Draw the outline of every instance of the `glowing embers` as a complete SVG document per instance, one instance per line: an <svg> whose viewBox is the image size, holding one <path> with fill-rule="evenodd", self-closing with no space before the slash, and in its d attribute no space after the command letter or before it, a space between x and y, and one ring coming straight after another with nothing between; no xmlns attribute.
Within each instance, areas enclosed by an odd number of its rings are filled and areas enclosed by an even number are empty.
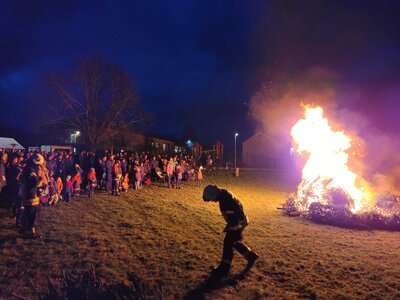
<svg viewBox="0 0 400 300"><path fill-rule="evenodd" d="M355 186L357 175L348 169L348 151L351 146L351 139L342 132L332 130L327 119L323 117L323 109L319 107L306 107L305 118L298 121L292 128L291 133L298 153L302 156L306 156L307 160L302 171L302 180L298 187L298 190L296 202L298 209L304 211L309 209L311 203L317 202L323 204L330 204L338 206L344 206L348 208L353 212L357 212L363 208L362 201L365 196L362 190Z"/></svg>

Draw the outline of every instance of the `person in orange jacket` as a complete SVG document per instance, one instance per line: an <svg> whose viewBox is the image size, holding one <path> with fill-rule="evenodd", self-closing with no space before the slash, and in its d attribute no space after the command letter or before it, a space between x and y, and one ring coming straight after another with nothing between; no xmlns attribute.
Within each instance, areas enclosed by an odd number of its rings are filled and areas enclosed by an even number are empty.
<svg viewBox="0 0 400 300"><path fill-rule="evenodd" d="M127 192L129 188L129 173L126 173L123 178L122 183L122 190L125 192Z"/></svg>

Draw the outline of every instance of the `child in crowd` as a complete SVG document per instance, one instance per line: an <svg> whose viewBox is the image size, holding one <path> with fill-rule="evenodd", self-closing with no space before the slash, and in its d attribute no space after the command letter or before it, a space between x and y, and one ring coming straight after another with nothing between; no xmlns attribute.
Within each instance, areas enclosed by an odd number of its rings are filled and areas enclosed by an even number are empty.
<svg viewBox="0 0 400 300"><path fill-rule="evenodd" d="M176 183L176 188L179 189L180 189L180 187L182 179L182 169L181 165L178 164L176 167L175 173Z"/></svg>
<svg viewBox="0 0 400 300"><path fill-rule="evenodd" d="M94 193L94 191L97 185L97 180L96 173L94 168L90 168L90 169L87 176L87 187L88 197L91 198L91 197Z"/></svg>
<svg viewBox="0 0 400 300"><path fill-rule="evenodd" d="M56 192L58 196L59 199L62 200L62 195L63 185L61 177L57 177L57 179L55 183Z"/></svg>
<svg viewBox="0 0 400 300"><path fill-rule="evenodd" d="M139 166L135 166L134 168L135 174L135 190L137 190L141 188L141 182L142 178L140 168Z"/></svg>
<svg viewBox="0 0 400 300"><path fill-rule="evenodd" d="M200 187L201 185L201 183L203 179L203 175L202 171L203 167L201 166L200 165L197 171L196 178L197 176L197 186Z"/></svg>
<svg viewBox="0 0 400 300"><path fill-rule="evenodd" d="M76 171L76 172L71 179L72 184L73 188L73 194L74 198L78 198L80 194L81 180L81 176L80 172Z"/></svg>
<svg viewBox="0 0 400 300"><path fill-rule="evenodd" d="M169 188L173 187L174 179L174 165L173 158L170 158L170 159L167 164L166 171L168 179L168 188Z"/></svg>
<svg viewBox="0 0 400 300"><path fill-rule="evenodd" d="M190 181L194 180L195 178L195 169L189 169L187 173L187 180Z"/></svg>
<svg viewBox="0 0 400 300"><path fill-rule="evenodd" d="M141 162L139 166L141 176L140 187L143 187L144 183L145 185L146 174L146 170L145 166L143 162Z"/></svg>
<svg viewBox="0 0 400 300"><path fill-rule="evenodd" d="M125 192L127 192L129 188L129 173L126 173L123 178L122 183L122 190Z"/></svg>
<svg viewBox="0 0 400 300"><path fill-rule="evenodd" d="M48 205L53 205L57 203L59 199L58 200L58 196L56 188L56 183L52 175L49 179L48 183L49 197Z"/></svg>
<svg viewBox="0 0 400 300"><path fill-rule="evenodd" d="M65 189L64 195L64 199L67 203L68 202L72 199L73 191L73 185L71 180L71 176L69 174L66 178Z"/></svg>
<svg viewBox="0 0 400 300"><path fill-rule="evenodd" d="M113 179L112 186L112 195L117 196L120 194L120 188L122 176L122 170L120 165L120 161L118 161L114 164L113 168L112 179Z"/></svg>

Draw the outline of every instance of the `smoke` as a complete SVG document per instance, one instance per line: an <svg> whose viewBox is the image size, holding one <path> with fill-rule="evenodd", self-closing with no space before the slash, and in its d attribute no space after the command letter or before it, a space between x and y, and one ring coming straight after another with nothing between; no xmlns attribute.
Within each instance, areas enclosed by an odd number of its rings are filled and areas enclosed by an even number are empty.
<svg viewBox="0 0 400 300"><path fill-rule="evenodd" d="M281 144L287 144L287 141L291 141L290 131L294 124L303 116L304 112L303 105L312 104L321 106L325 108L333 108L337 105L334 101L336 93L335 88L333 88L336 77L335 74L325 69L315 67L301 74L296 75L292 77L282 78L264 84L259 92L251 99L250 114L253 119L256 123L256 131L265 133L270 141L277 143L270 146L278 150Z"/></svg>
<svg viewBox="0 0 400 300"><path fill-rule="evenodd" d="M379 194L389 192L400 195L400 191L398 183L400 180L400 156L399 152L400 146L399 138L397 135L385 133L379 130L372 130L365 134L364 141L366 145L365 150L364 164L365 168L364 176L367 181L370 182L374 194Z"/></svg>
<svg viewBox="0 0 400 300"><path fill-rule="evenodd" d="M400 181L400 154L398 150L400 147L400 142L399 135L379 127L380 124L375 124L373 119L366 113L352 111L346 108L331 110L330 121L337 130L343 130L352 140L352 146L349 158L349 166L352 171L358 175L360 184L368 189L373 199L380 194L388 192L400 195L400 189L397 183Z"/></svg>
<svg viewBox="0 0 400 300"><path fill-rule="evenodd" d="M324 114L329 120L331 127L336 131L344 131L352 140L352 146L349 161L349 168L359 176L359 183L370 191L372 197L385 192L400 194L400 189L397 184L400 180L400 140L398 134L385 130L373 115L378 113L371 108L371 99L375 97L368 94L368 86L363 91L340 84L338 76L329 70L317 66L304 72L292 76L282 77L264 84L251 100L250 114L256 124L256 131L265 133L269 142L273 143L271 147L275 149L282 149L282 145L286 145L291 142L290 130L299 119L304 117L304 105L321 106L324 110ZM385 99L380 99L381 103L385 103Z"/></svg>

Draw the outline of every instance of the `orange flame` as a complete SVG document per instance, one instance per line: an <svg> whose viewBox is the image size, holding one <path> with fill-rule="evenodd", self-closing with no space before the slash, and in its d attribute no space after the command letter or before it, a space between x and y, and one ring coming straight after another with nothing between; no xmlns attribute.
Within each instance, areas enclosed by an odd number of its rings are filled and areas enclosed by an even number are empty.
<svg viewBox="0 0 400 300"><path fill-rule="evenodd" d="M305 118L298 121L291 130L291 134L297 147L297 152L301 155L307 155L308 159L302 171L302 181L298 187L298 197L300 209L307 210L309 206L312 202L318 202L326 204L327 201L326 196L329 191L335 189L339 189L347 194L352 201L350 208L352 212L360 211L363 207L362 201L367 196L362 189L356 187L355 183L358 176L348 169L347 165L349 156L346 151L350 149L351 145L351 139L342 132L336 132L331 129L327 119L323 117L323 109L320 107L306 107Z"/></svg>

